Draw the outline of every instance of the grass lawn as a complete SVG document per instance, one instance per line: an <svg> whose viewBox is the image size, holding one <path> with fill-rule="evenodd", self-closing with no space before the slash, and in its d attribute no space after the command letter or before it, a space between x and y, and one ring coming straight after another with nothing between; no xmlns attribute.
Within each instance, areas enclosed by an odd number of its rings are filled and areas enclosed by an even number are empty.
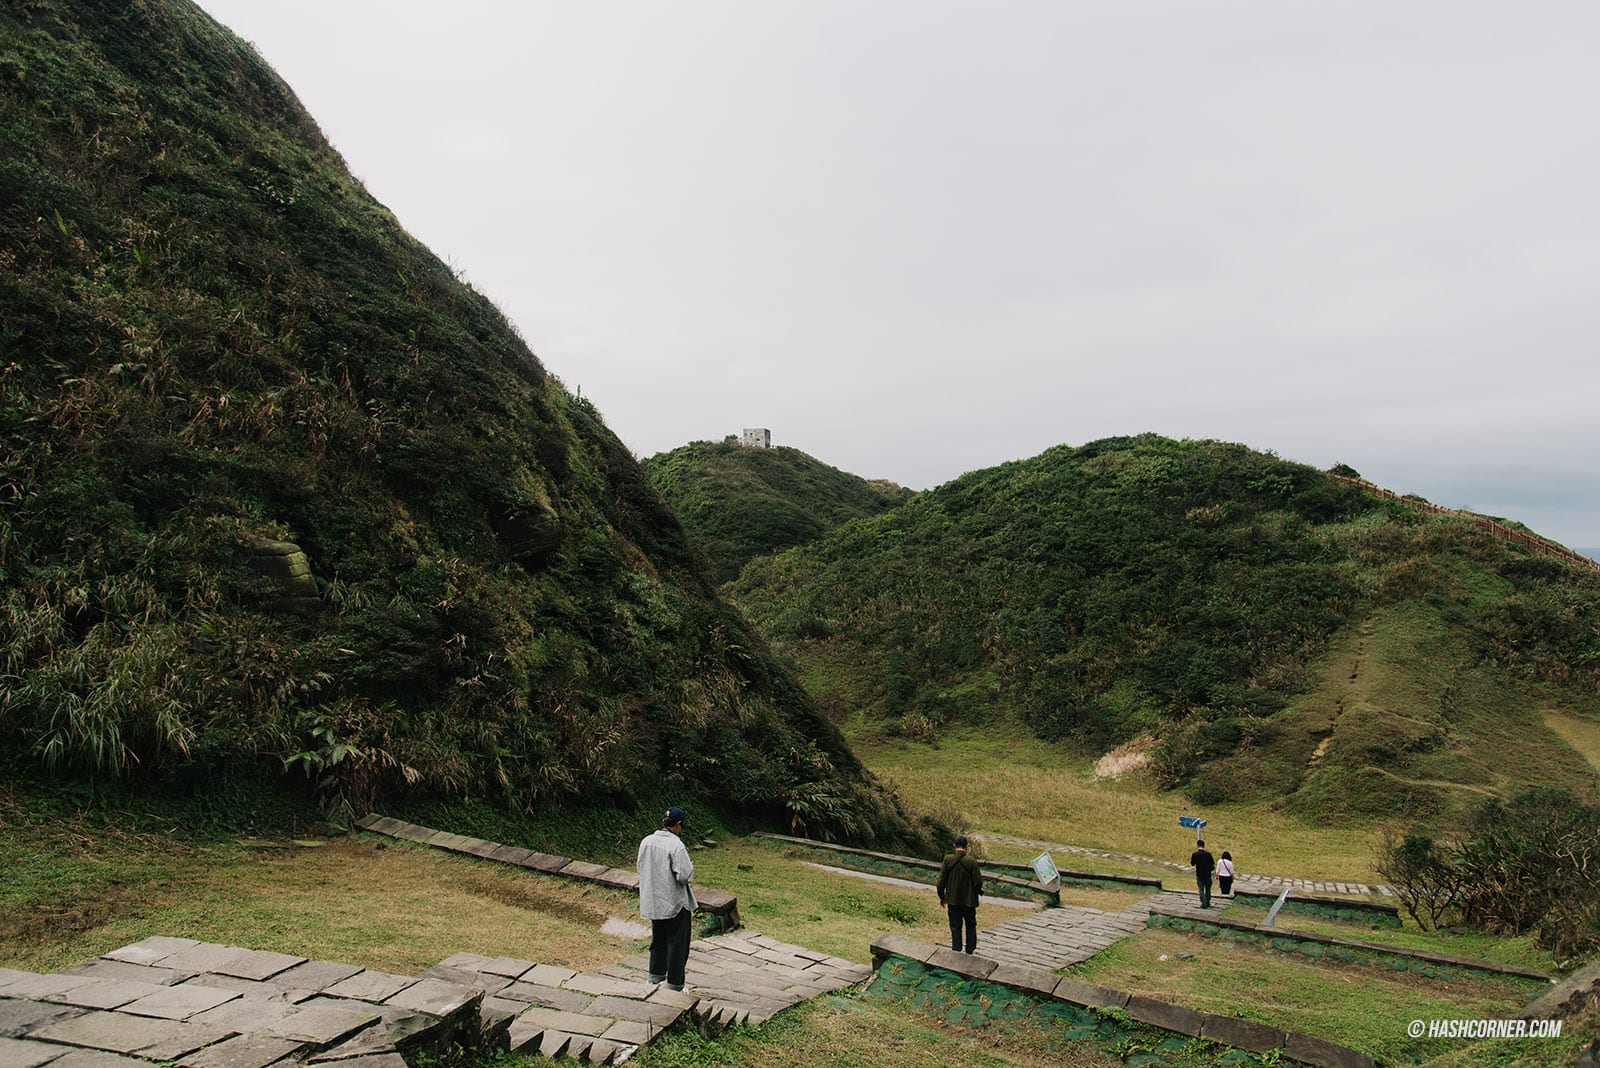
<svg viewBox="0 0 1600 1068"><path fill-rule="evenodd" d="M735 1029L710 1042L691 1032L674 1034L642 1050L632 1063L643 1068L792 1068L796 1065L826 1065L832 1068L999 1068L1006 1065L1045 1068L1113 1068L1124 1062L1086 1043L1063 1045L1043 1029L1020 1029L1003 1034L990 1029L976 1030L948 1023L943 1018L898 1005L887 1005L858 997L837 997L808 1002L780 1014L761 1027Z"/></svg>
<svg viewBox="0 0 1600 1068"><path fill-rule="evenodd" d="M1438 953L1554 972L1557 964L1550 955L1536 946L1531 936L1508 937L1491 935L1466 929L1423 930L1402 914L1403 927L1384 926L1373 928L1358 923L1286 912L1281 912L1275 921L1276 927L1381 944L1406 949ZM1257 924L1264 921L1268 909L1235 903L1226 910L1226 919Z"/></svg>
<svg viewBox="0 0 1600 1068"><path fill-rule="evenodd" d="M1241 875L1260 873L1367 882L1381 882L1372 867L1381 831L1372 825L1310 824L1264 807L1229 804L1202 807L1189 804L1177 793L1161 793L1139 774L1116 780L1096 778L1092 760L1063 745L1044 742L1011 722L949 729L935 745L885 738L857 718L844 725L852 747L867 766L892 783L910 807L934 812L975 832L989 831L1028 839L1116 851L1183 863L1193 849L1193 832L1177 825L1179 815L1201 815L1209 821L1206 837L1214 851L1231 850ZM1056 857L1058 866L1116 870L1114 861L1063 854ZM1025 848L993 843L986 847L1005 859L1028 859ZM1133 874L1162 874L1140 869Z"/></svg>
<svg viewBox="0 0 1600 1068"><path fill-rule="evenodd" d="M579 969L598 967L633 953L640 943L599 932L606 918L636 916L632 896L405 844L390 844L364 839L335 839L315 848L279 843L257 848L222 842L203 845L155 843L156 856L129 846L101 851L105 863L121 864L125 875L110 897L83 908L73 924L56 926L36 921L62 909L61 899L50 895L30 901L13 894L0 905L0 960L7 966L41 971L65 967L153 934L169 934L339 961L411 975L458 951L529 958Z"/></svg>
<svg viewBox="0 0 1600 1068"><path fill-rule="evenodd" d="M1405 1035L1411 1020L1512 1017L1542 988L1536 983L1514 980L1448 982L1366 966L1306 959L1159 928L1120 942L1089 961L1065 970L1063 974L1207 1011L1251 1019L1329 1039L1365 1051L1384 1063L1418 1063L1459 1050L1465 1040L1414 1040ZM1569 1065L1577 1047L1565 1041L1539 1044L1538 1054L1560 1044ZM1473 1042L1479 1051L1510 1043Z"/></svg>
<svg viewBox="0 0 1600 1068"><path fill-rule="evenodd" d="M946 917L932 886L914 888L819 868L805 859L787 857L781 848L758 840L731 840L713 849L693 850L697 882L736 894L743 923L775 938L862 963L870 961L870 943L886 931L926 943L944 943L950 937ZM1026 915L1026 910L990 903L978 909L979 930Z"/></svg>
<svg viewBox="0 0 1600 1068"><path fill-rule="evenodd" d="M280 951L412 974L457 951L518 957L584 970L615 962L638 951L645 943L599 931L606 918L638 919L634 895L371 835L331 839L320 845L223 838L194 839L128 831L97 817L31 815L19 797L0 793L0 816L9 830L0 843L0 966L45 970L64 967L157 932ZM757 841L733 839L715 848L693 848L698 882L737 894L745 925L776 938L865 963L872 940L888 930L925 942L944 942L949 929L932 887L914 888L822 870ZM994 926L1024 912L998 903L980 909L980 927Z"/></svg>

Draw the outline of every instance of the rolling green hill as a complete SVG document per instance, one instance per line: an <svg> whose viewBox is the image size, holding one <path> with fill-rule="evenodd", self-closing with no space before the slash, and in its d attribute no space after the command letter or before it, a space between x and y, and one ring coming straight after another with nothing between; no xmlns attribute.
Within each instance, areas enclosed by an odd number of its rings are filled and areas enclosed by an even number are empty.
<svg viewBox="0 0 1600 1068"><path fill-rule="evenodd" d="M792 447L748 448L732 442L713 443L701 441L644 460L646 474L678 513L692 542L707 555L720 582L733 580L752 558L806 543L850 520L879 514L911 498L912 492L887 481L869 480L838 470Z"/></svg>
<svg viewBox="0 0 1600 1068"><path fill-rule="evenodd" d="M905 834L907 822L756 634L718 596L678 522L594 408L553 379L496 309L418 242L354 180L291 92L250 48L188 2L40 2L0 8L0 711L0 753L55 775L97 780L302 772L330 804L353 809L398 793L488 796L516 809L700 794L755 817L866 837Z"/></svg>
<svg viewBox="0 0 1600 1068"><path fill-rule="evenodd" d="M733 589L753 622L800 663L808 685L837 716L864 711L889 733L932 740L944 724L1016 715L1044 738L1072 739L1096 752L1143 737L1158 784L1184 787L1195 801L1270 800L1309 814L1455 811L1485 794L1536 781L1592 788L1596 771L1544 722L1547 711L1600 720L1600 575L1496 536L1465 517L1435 514L1239 445L1144 435L1051 449L1038 457L968 474L881 516L845 526L811 545L752 563Z"/></svg>

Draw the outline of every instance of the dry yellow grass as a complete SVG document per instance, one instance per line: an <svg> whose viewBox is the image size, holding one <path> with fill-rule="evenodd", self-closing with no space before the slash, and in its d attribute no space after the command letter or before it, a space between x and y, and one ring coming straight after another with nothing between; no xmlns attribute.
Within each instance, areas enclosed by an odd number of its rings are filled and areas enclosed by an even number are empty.
<svg viewBox="0 0 1600 1068"><path fill-rule="evenodd" d="M1543 718L1545 724L1583 757L1596 771L1600 773L1600 724L1590 720L1580 719L1554 711L1544 711Z"/></svg>
<svg viewBox="0 0 1600 1068"><path fill-rule="evenodd" d="M893 785L908 804L978 831L1184 862L1193 848L1193 833L1178 826L1179 815L1198 815L1208 819L1207 840L1214 850L1230 849L1242 874L1260 873L1369 882L1378 880L1372 866L1381 831L1373 826L1313 825L1265 808L1240 805L1193 806L1176 793L1161 793L1139 775L1116 780L1096 778L1091 760L1063 746L1042 741L1011 724L989 724L980 729L951 729L935 746L877 737L859 722L846 727L860 760ZM1058 866L1098 866L1103 862L1056 856Z"/></svg>
<svg viewBox="0 0 1600 1068"><path fill-rule="evenodd" d="M195 852L194 863L183 865L181 882L144 887L103 923L43 944L0 946L7 965L40 971L63 967L158 933L341 961L411 975L458 951L526 958L582 970L613 963L635 951L642 944L600 932L607 917L638 917L631 895L402 844L382 848L370 840L345 839L316 848L235 849L215 847Z"/></svg>

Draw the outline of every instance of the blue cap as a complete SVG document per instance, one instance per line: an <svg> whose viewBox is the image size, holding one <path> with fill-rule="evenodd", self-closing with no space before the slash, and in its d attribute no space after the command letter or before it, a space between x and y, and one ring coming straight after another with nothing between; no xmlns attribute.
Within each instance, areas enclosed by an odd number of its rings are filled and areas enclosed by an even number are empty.
<svg viewBox="0 0 1600 1068"><path fill-rule="evenodd" d="M671 807L665 812L662 823L666 827L685 822L686 818L686 813L681 808L675 807Z"/></svg>

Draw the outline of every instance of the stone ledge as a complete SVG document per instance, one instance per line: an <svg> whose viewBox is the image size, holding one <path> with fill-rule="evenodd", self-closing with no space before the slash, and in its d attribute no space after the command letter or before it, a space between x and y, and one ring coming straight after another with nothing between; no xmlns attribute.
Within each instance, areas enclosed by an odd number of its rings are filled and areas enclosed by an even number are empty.
<svg viewBox="0 0 1600 1068"><path fill-rule="evenodd" d="M1265 1053L1281 1048L1288 1060L1318 1068L1374 1068L1376 1062L1367 1054L1315 1037L1279 1029L1245 1019L1212 1015L1169 1003L1064 977L1050 990L1042 989L1045 970L995 962L979 956L953 952L944 947L927 945L888 932L871 943L875 968L896 957L960 976L964 980L989 982L1037 997L1070 1003L1079 1007L1124 1009L1129 1017L1151 1027L1256 1053Z"/></svg>
<svg viewBox="0 0 1600 1068"><path fill-rule="evenodd" d="M1600 961L1596 961L1576 971L1528 1003L1519 1015L1524 1019L1545 1019L1561 1017L1581 1010L1590 999L1600 994Z"/></svg>
<svg viewBox="0 0 1600 1068"><path fill-rule="evenodd" d="M1373 1058L1365 1054L1321 1039L1295 1032L1287 1032L1284 1054L1289 1059L1318 1068L1374 1068L1375 1062Z"/></svg>
<svg viewBox="0 0 1600 1068"><path fill-rule="evenodd" d="M1130 1017L1158 1028L1192 1037L1200 1037L1205 1014L1185 1007L1130 993L1126 1009Z"/></svg>
<svg viewBox="0 0 1600 1068"><path fill-rule="evenodd" d="M353 823L360 830L415 842L458 853L624 890L638 891L638 874L632 871L464 836L411 824L375 813L368 813ZM694 889L699 911L715 916L722 930L734 930L740 926L736 895L697 885Z"/></svg>
<svg viewBox="0 0 1600 1068"><path fill-rule="evenodd" d="M836 855L842 858L859 857L915 871L929 872L936 876L942 867L941 862L915 857L884 853L809 839L757 831L750 837L783 843ZM984 874L986 887L1001 886L1014 892L1000 896L1043 897L1049 904L1059 904L1059 891L1034 880L989 872Z"/></svg>
<svg viewBox="0 0 1600 1068"><path fill-rule="evenodd" d="M1181 921L1190 924L1240 932L1268 938L1327 946L1336 946L1492 974L1550 982L1552 977L1541 971L1472 958L1460 958L1428 951L1411 950L1381 943L1349 939L1277 927L1270 927L1216 917L1196 917L1193 913L1152 906L1148 916Z"/></svg>

